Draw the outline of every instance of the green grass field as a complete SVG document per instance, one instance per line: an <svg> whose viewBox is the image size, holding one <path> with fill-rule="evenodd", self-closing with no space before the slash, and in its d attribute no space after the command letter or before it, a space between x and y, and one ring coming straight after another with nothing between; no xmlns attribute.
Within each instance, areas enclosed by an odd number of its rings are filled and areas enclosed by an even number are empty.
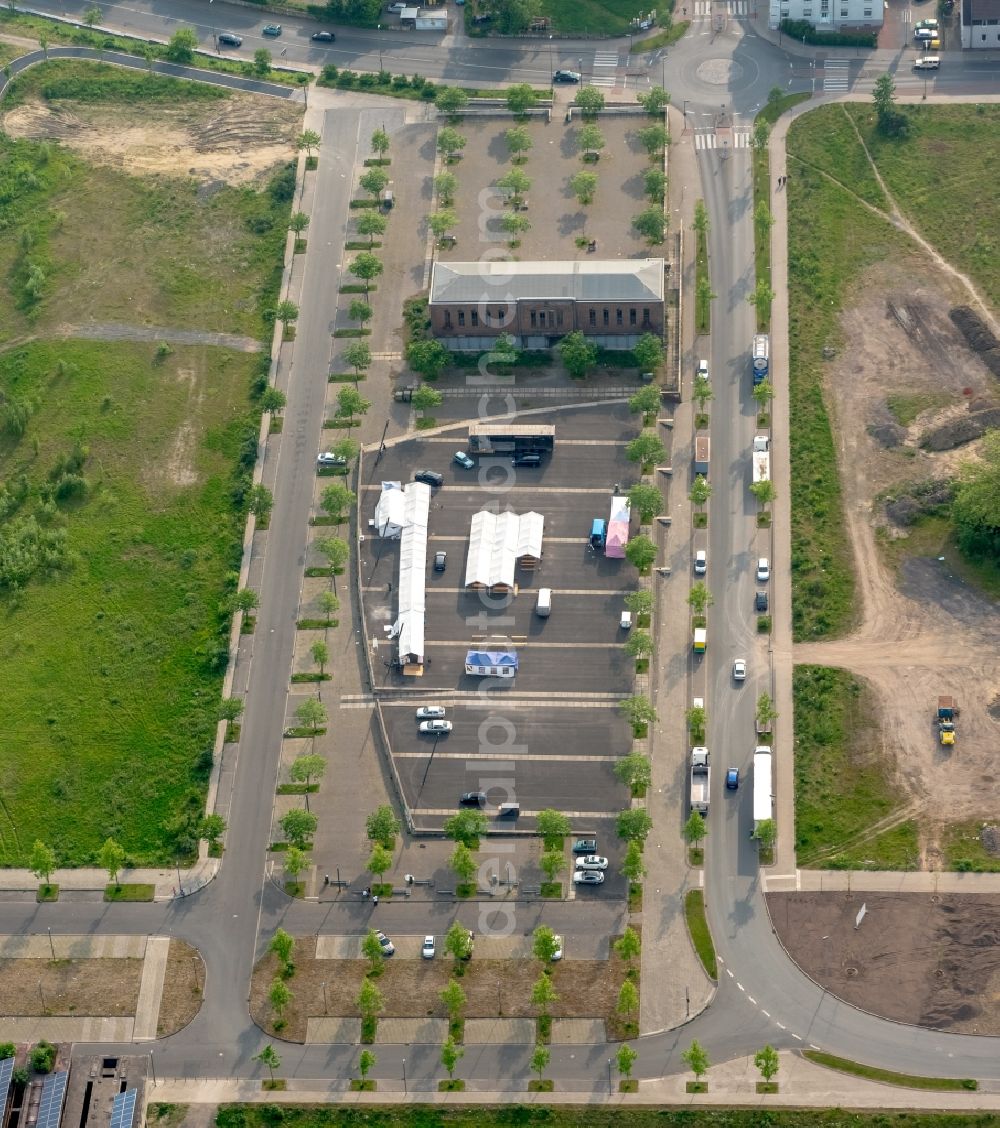
<svg viewBox="0 0 1000 1128"><path fill-rule="evenodd" d="M215 188L203 193L193 181L135 179L111 169L91 167L61 147L0 139L0 327L0 549L0 682L5 688L0 723L4 801L0 809L0 865L22 865L36 837L56 849L59 865L90 864L105 837L118 838L133 864L155 864L192 848L191 826L203 807L229 629L224 604L240 559L243 476L255 455L258 412L251 401L265 357L206 345L174 346L60 338L55 327L87 320L241 333L259 339L269 335L291 195L286 172L273 190ZM79 84L95 81L114 103L137 77L105 67L60 63L37 69L31 81L70 84L89 101L98 95ZM143 97L171 102L197 87L142 78L151 85ZM30 517L46 552L32 548Z"/></svg>
<svg viewBox="0 0 1000 1128"><path fill-rule="evenodd" d="M564 34L606 36L616 36L627 35L631 29L631 19L647 15L654 7L645 0L541 0L538 14L551 18L553 30ZM670 3L655 7L661 18L670 12Z"/></svg>
<svg viewBox="0 0 1000 1128"><path fill-rule="evenodd" d="M851 841L868 827L892 814L898 800L883 762L872 746L866 720L873 712L864 685L845 671L805 665L794 667L793 684L795 719L795 816L797 863L803 867L905 869L916 866L916 831L908 822L875 838L856 845Z"/></svg>

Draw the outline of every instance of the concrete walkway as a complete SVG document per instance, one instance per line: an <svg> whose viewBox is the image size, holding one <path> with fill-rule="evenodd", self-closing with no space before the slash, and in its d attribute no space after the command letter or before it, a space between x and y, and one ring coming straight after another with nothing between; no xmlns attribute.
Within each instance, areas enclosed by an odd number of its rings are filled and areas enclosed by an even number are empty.
<svg viewBox="0 0 1000 1128"><path fill-rule="evenodd" d="M170 946L170 937L158 936L148 938L136 1010L135 1023L132 1036L133 1041L146 1041L156 1039L158 1031L158 1019Z"/></svg>

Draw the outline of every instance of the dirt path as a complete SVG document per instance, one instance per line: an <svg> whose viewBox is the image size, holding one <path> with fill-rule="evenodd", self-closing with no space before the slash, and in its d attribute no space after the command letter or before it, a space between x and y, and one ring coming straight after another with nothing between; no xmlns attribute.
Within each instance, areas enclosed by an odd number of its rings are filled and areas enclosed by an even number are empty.
<svg viewBox="0 0 1000 1128"><path fill-rule="evenodd" d="M129 325L120 323L90 323L82 326L68 325L58 325L53 332L56 337L95 340L148 342L189 345L204 344L225 347L242 352L255 352L261 350L260 342L251 337L215 332Z"/></svg>

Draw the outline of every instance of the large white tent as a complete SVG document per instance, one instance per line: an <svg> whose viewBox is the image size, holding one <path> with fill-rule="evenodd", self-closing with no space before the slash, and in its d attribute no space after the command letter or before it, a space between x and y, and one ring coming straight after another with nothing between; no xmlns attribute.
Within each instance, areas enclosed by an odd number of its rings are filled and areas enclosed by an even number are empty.
<svg viewBox="0 0 1000 1128"><path fill-rule="evenodd" d="M376 527L380 535L401 540L398 591L398 615L391 634L398 639L398 656L403 665L422 666L424 658L425 595L428 524L431 489L426 484L413 482L402 488L398 482L384 482L376 513Z"/></svg>
<svg viewBox="0 0 1000 1128"><path fill-rule="evenodd" d="M534 567L541 557L544 519L540 514L532 512L521 516L510 511L498 514L486 510L478 512L472 517L465 581L467 587L512 591L516 564L521 560L529 567Z"/></svg>

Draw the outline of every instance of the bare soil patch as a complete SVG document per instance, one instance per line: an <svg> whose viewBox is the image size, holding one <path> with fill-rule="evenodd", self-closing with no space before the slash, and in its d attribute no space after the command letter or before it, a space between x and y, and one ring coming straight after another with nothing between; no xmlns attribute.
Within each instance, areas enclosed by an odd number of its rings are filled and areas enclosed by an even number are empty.
<svg viewBox="0 0 1000 1128"><path fill-rule="evenodd" d="M188 1024L199 1011L204 997L205 979L205 965L199 952L182 940L171 939L161 998L157 1024L157 1035L164 1037L174 1034Z"/></svg>
<svg viewBox="0 0 1000 1128"><path fill-rule="evenodd" d="M133 1016L136 1011L143 961L135 958L57 959L18 958L0 960L0 1013L9 1016L95 1016L106 1017Z"/></svg>
<svg viewBox="0 0 1000 1128"><path fill-rule="evenodd" d="M190 103L175 105L112 105L62 101L51 104L35 98L2 115L2 127L11 137L35 140L56 140L91 160L135 175L158 174L187 176L202 181L240 185L263 181L271 170L294 155L294 138L302 123L300 106L236 93L224 102Z"/></svg>
<svg viewBox="0 0 1000 1128"><path fill-rule="evenodd" d="M269 1034L302 1043L305 1039L308 1018L325 1016L360 1017L356 1002L362 981L371 966L367 960L316 960L314 936L297 940L294 953L295 975L286 983L294 997L284 1015L286 1024L280 1032L274 1030L274 1017L267 994L281 964L271 953L258 962L252 978L250 1008L252 1019ZM472 957L458 981L467 995L464 1018L535 1017L539 1010L530 1001L532 986L543 970L538 960L491 960ZM559 998L549 1007L553 1018L601 1018L612 1031L617 1020L615 1009L619 992L627 971L625 963L613 951L609 961L564 960L550 965L553 985ZM395 957L384 961L382 974L374 980L386 1002L380 1017L447 1018L447 1010L438 997L454 971L454 962L448 957L428 961Z"/></svg>
<svg viewBox="0 0 1000 1128"><path fill-rule="evenodd" d="M1000 896L888 894L866 892L853 894L793 893L768 894L768 907L780 939L798 965L831 993L860 1009L891 1020L957 1033L1000 1035ZM855 921L862 904L868 908L864 919L856 930Z"/></svg>
<svg viewBox="0 0 1000 1128"><path fill-rule="evenodd" d="M881 262L862 279L841 318L842 342L829 366L825 388L836 422L838 456L848 530L853 545L863 611L861 628L845 640L796 645L794 661L840 666L867 678L877 699L884 752L892 758L902 807L912 803L921 826L922 867L935 868L940 828L933 816L935 796L949 794L948 820L991 816L995 811L995 756L1000 726L987 709L1000 688L996 640L1000 635L1000 608L965 584L937 559L904 556L898 577L879 551L879 537L905 539L907 530L890 524L881 498L903 483L948 475L975 447L935 454L919 448L921 437L939 424L1000 399L994 379L951 320L950 311L964 296L948 278L921 264L921 286L913 285L915 262L895 259ZM940 748L931 718L938 694L954 694L963 708L956 748ZM918 413L906 428L893 422L886 400L896 394L936 405Z"/></svg>

